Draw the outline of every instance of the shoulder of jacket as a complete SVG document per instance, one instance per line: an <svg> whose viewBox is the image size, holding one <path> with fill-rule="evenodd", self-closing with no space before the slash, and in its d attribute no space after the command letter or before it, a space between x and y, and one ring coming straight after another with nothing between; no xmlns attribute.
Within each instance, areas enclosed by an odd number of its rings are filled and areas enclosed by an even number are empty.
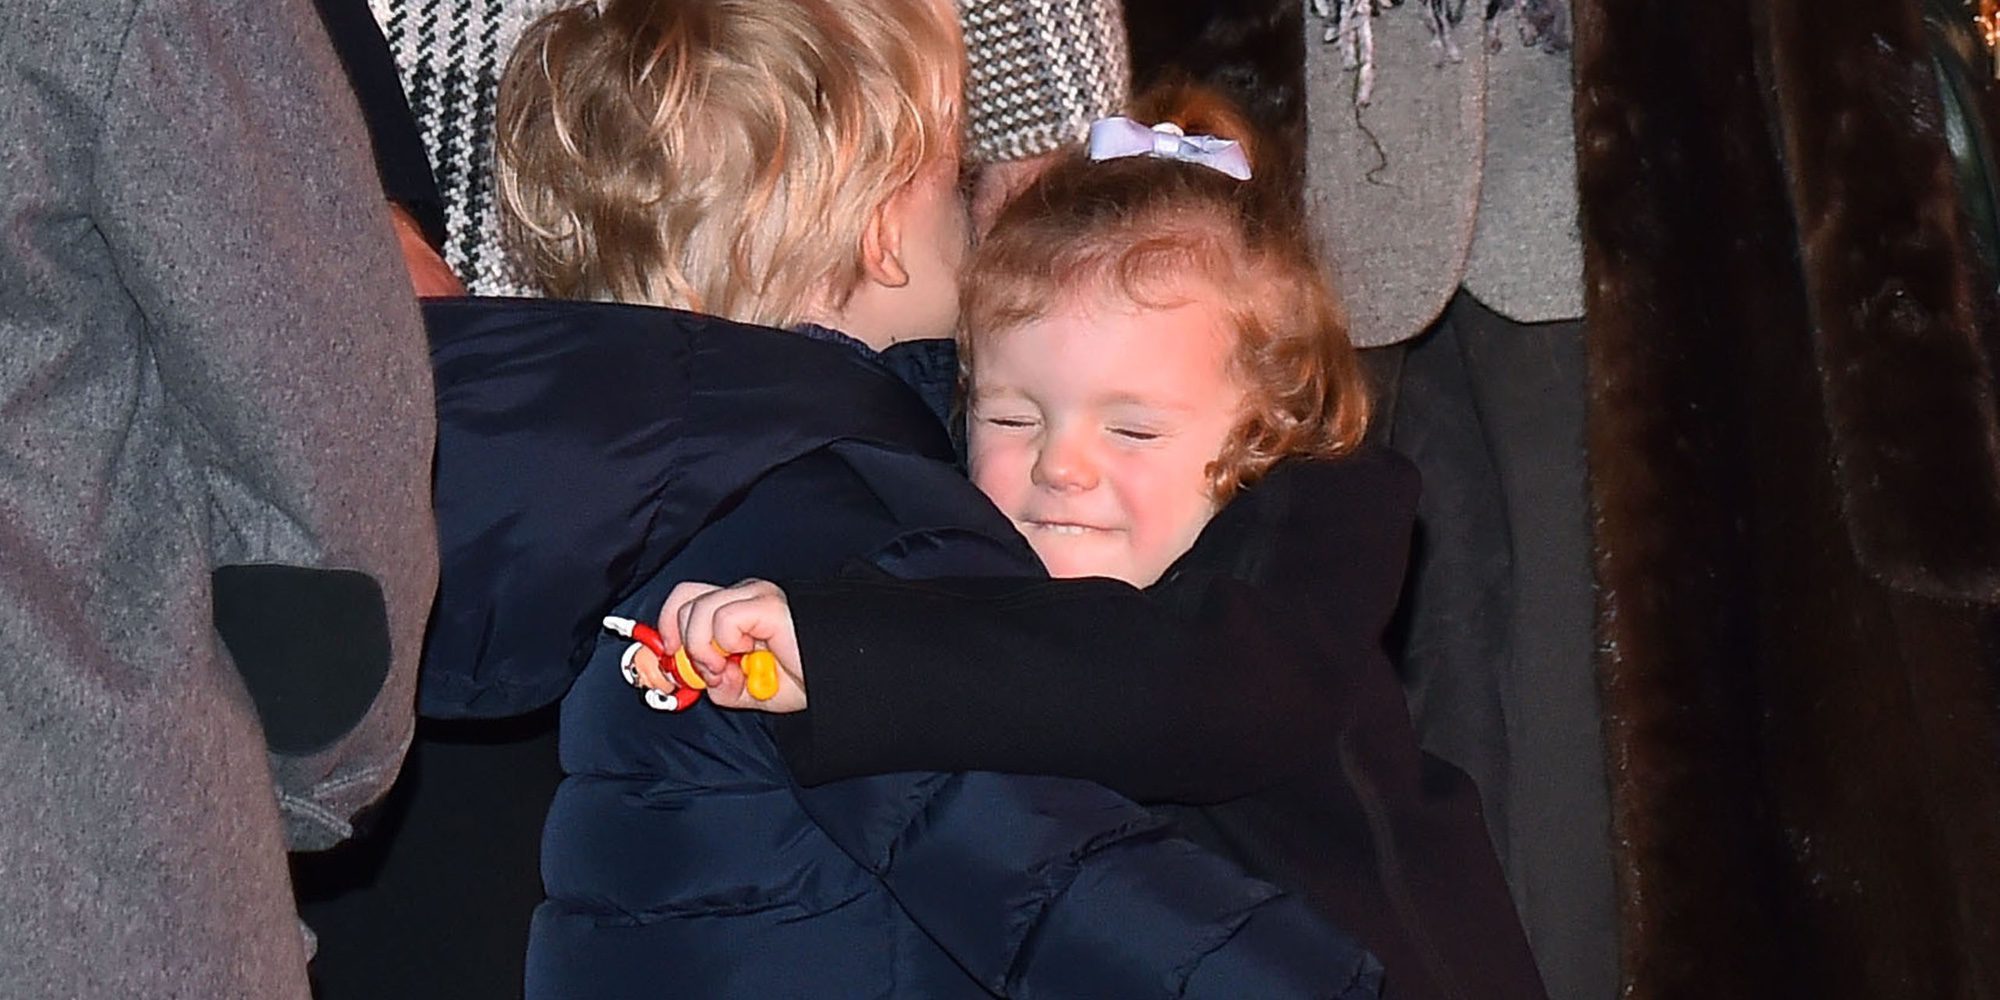
<svg viewBox="0 0 2000 1000"><path fill-rule="evenodd" d="M1253 489L1269 487L1296 495L1364 494L1383 500L1407 499L1412 505L1421 486L1421 477L1415 465L1401 453L1380 444L1365 443L1351 453L1333 458L1290 458L1280 462Z"/></svg>

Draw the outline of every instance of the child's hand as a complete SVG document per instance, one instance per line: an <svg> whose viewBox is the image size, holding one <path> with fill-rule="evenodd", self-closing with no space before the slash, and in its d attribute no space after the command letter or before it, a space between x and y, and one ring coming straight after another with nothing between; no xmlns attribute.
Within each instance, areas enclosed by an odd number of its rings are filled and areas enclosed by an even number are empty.
<svg viewBox="0 0 2000 1000"><path fill-rule="evenodd" d="M723 589L706 583L681 583L669 594L659 618L658 630L667 648L685 648L695 669L707 684L708 699L721 706L787 713L805 709L807 698L795 628L783 590L768 581L748 579ZM776 656L780 675L777 693L768 701L756 700L745 689L746 678L740 667L727 661L727 653L745 652L761 646ZM650 671L634 660L645 686L671 691L674 684L655 659L642 652L638 659L652 661Z"/></svg>

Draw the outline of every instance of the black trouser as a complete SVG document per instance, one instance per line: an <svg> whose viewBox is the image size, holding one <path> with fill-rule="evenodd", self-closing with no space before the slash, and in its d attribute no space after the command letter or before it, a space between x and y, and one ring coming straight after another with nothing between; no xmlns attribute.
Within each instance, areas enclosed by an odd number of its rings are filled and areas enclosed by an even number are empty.
<svg viewBox="0 0 2000 1000"><path fill-rule="evenodd" d="M304 920L319 936L319 950L311 968L318 1000L501 1000L522 996L529 921L544 892L538 866L543 821L562 776L557 757L556 705L530 715L508 720L449 722L421 720L404 770L372 829L359 839L325 854L296 856L293 867Z"/></svg>
<svg viewBox="0 0 2000 1000"><path fill-rule="evenodd" d="M1420 740L1426 749L1464 769L1480 788L1489 828L1553 1000L1609 1000L1617 991L1616 930L1609 838L1609 810L1593 655L1593 606L1583 444L1585 372L1581 321L1515 324L1461 290L1434 327L1408 344L1367 352L1383 391L1376 429L1380 439L1414 460L1424 476L1414 559L1392 651L1403 676Z"/></svg>

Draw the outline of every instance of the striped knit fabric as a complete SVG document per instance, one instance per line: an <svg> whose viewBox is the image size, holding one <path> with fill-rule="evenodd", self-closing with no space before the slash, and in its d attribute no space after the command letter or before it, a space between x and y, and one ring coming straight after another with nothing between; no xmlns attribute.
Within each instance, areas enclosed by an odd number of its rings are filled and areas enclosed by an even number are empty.
<svg viewBox="0 0 2000 1000"><path fill-rule="evenodd" d="M494 174L494 122L498 79L516 40L529 22L568 0L369 0L395 55L413 111L431 155L446 214L445 258L475 295L533 295L516 275L500 245ZM1129 73L1120 0L960 0L960 11L970 57L968 158L977 163L1030 157L1084 137L1092 120L1121 110L1129 90Z"/></svg>

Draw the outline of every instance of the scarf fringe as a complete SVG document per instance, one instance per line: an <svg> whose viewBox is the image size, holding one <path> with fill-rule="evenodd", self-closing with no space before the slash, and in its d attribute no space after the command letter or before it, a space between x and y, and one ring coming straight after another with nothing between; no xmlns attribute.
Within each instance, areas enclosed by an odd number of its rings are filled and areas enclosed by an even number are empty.
<svg viewBox="0 0 2000 1000"><path fill-rule="evenodd" d="M1393 7L1403 6L1402 0L1310 0L1311 11L1325 23L1321 43L1337 46L1344 69L1356 72L1353 101L1358 108L1369 105L1376 80L1373 19ZM1571 45L1570 16L1567 0L1487 0L1482 19L1482 43L1488 52L1497 52L1505 45L1503 22L1511 12L1515 18L1520 45L1552 54L1567 52ZM1466 0L1418 0L1411 4L1430 30L1436 65L1461 62L1464 55L1456 37L1456 28L1464 19Z"/></svg>

